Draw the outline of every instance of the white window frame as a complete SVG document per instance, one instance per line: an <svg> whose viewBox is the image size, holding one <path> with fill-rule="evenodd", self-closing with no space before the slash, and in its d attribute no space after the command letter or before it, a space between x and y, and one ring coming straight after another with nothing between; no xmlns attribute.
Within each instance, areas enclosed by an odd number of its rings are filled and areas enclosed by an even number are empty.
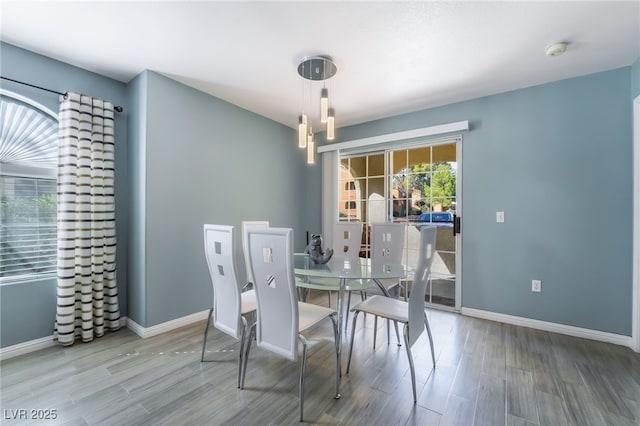
<svg viewBox="0 0 640 426"><path fill-rule="evenodd" d="M57 180L57 169L19 164L6 163L0 161L0 175L5 176L53 180ZM0 95L5 97L14 99L28 105L44 114L49 115L59 123L58 114L41 104L31 99L16 93L0 88ZM49 279L56 276L56 271L46 273L28 274L4 277L0 277L0 286L17 284L25 282L31 282L45 279Z"/></svg>
<svg viewBox="0 0 640 426"><path fill-rule="evenodd" d="M469 130L469 120L450 123L397 132L348 141L323 145L317 148L317 152L322 155L322 233L328 247L331 242L327 240L333 233L334 224L338 219L338 178L340 163L340 152L356 150L360 148L364 151L376 148L385 149L393 144L394 148L397 143L409 143L413 139L434 136L440 136Z"/></svg>

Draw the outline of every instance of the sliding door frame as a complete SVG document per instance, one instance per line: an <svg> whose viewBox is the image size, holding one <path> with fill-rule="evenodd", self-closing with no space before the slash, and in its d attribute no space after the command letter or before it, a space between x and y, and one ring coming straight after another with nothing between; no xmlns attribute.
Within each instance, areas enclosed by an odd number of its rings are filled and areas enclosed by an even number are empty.
<svg viewBox="0 0 640 426"><path fill-rule="evenodd" d="M633 100L633 167L633 245L632 249L633 267L632 313L632 333L631 346L634 351L640 352L640 193L640 95Z"/></svg>
<svg viewBox="0 0 640 426"><path fill-rule="evenodd" d="M323 205L322 210L322 234L327 237L333 235L333 226L338 220L338 174L341 154L359 154L367 152L400 149L412 146L437 144L449 141L456 144L456 160L459 166L457 170L457 201L456 210L463 219L462 184L462 131L470 130L468 121L458 122L387 134L361 139L325 145L318 147L318 153L322 154L323 181L322 196ZM457 235L456 269L455 311L459 312L462 306L462 236ZM325 238L328 247L332 243Z"/></svg>
<svg viewBox="0 0 640 426"><path fill-rule="evenodd" d="M462 134L453 135L433 138L420 139L409 142L400 142L397 144L390 144L385 151L385 158L386 166L389 167L389 154L391 151L425 147L433 147L443 145L452 144L456 144L456 161L457 165L456 174L456 215L460 217L462 222L464 217L463 210L463 195L462 180L463 170L462 163ZM429 303L428 306L436 307L443 310L452 310L459 313L461 309L462 279L462 232L455 235L455 254L456 258L455 263L455 300L453 308L445 305ZM388 170L385 180L389 177L393 170ZM430 287L430 291L433 291L433 287ZM391 207L387 206L388 210Z"/></svg>

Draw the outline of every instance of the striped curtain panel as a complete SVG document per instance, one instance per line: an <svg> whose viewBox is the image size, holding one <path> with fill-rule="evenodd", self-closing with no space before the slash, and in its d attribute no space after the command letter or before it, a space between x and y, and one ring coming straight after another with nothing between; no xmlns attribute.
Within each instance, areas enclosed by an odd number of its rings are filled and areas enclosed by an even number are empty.
<svg viewBox="0 0 640 426"><path fill-rule="evenodd" d="M61 99L59 118L58 187L57 235L58 244L56 336L61 345L72 345L78 336L85 343L103 335L105 330L117 330L120 326L120 318L116 280L116 250L114 182L114 107L110 102L75 93L68 93L66 98Z"/></svg>

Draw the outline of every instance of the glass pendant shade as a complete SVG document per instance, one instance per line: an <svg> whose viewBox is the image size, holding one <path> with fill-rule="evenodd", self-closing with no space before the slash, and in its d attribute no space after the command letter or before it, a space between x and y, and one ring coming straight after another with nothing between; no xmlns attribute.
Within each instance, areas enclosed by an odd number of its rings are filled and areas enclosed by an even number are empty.
<svg viewBox="0 0 640 426"><path fill-rule="evenodd" d="M299 116L298 140L298 147L301 148L305 148L307 145L307 118L306 114L303 114Z"/></svg>
<svg viewBox="0 0 640 426"><path fill-rule="evenodd" d="M315 164L315 143L313 139L313 135L310 135L307 142L307 164Z"/></svg>
<svg viewBox="0 0 640 426"><path fill-rule="evenodd" d="M321 90L320 105L320 119L321 123L326 123L328 118L328 89L324 88Z"/></svg>
<svg viewBox="0 0 640 426"><path fill-rule="evenodd" d="M327 140L331 140L330 141L335 139L335 117L333 109L329 109L327 120L327 125L326 134Z"/></svg>

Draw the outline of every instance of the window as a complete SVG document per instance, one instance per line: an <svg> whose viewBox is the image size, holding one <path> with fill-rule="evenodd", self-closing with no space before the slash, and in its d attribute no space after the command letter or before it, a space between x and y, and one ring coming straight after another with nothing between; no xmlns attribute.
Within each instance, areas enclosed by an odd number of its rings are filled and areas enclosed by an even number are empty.
<svg viewBox="0 0 640 426"><path fill-rule="evenodd" d="M0 179L0 189L2 193L0 205L0 214L2 218L0 225L0 238L2 242L0 246L0 276L4 278L27 275L54 273L56 266L56 181L50 179L28 178L2 175Z"/></svg>
<svg viewBox="0 0 640 426"><path fill-rule="evenodd" d="M58 121L52 113L26 99L2 92L0 98L0 126L3 130L0 135L0 282L26 279L55 274L57 245L56 230L56 212L57 208L56 185L57 140Z"/></svg>

